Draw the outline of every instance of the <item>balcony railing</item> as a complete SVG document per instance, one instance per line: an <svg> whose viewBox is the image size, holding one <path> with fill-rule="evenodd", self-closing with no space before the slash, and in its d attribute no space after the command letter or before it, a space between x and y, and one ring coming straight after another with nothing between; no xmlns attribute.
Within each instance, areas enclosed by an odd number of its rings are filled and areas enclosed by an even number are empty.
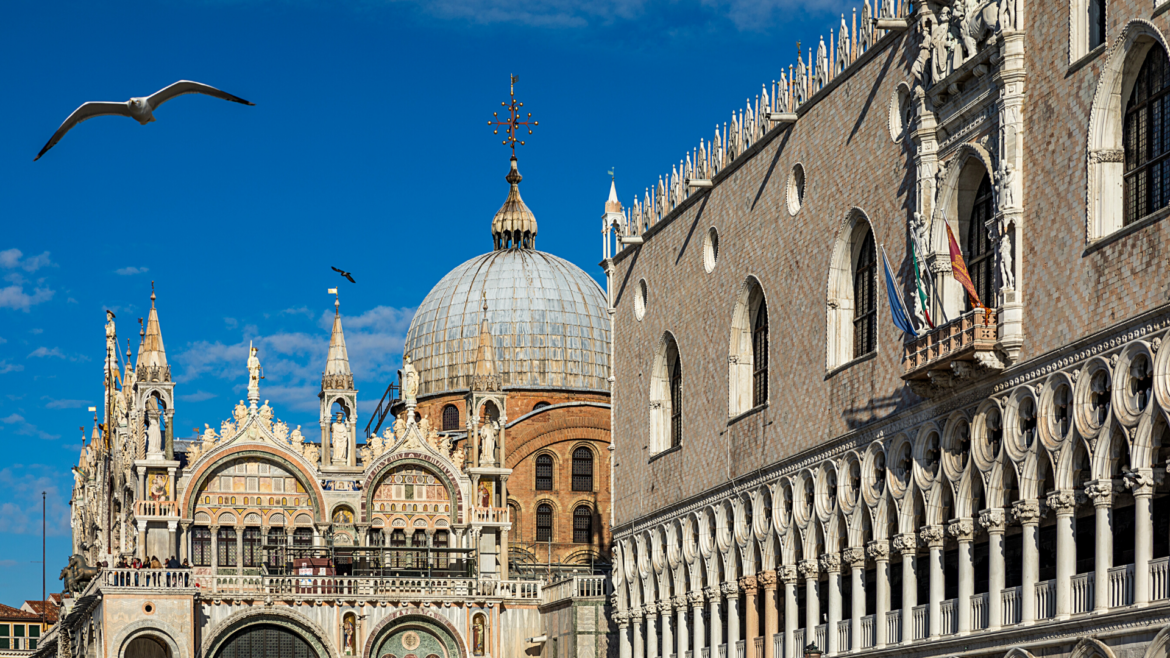
<svg viewBox="0 0 1170 658"><path fill-rule="evenodd" d="M799 628L793 632L794 656L802 655L803 649L807 644L805 639L806 637L805 629Z"/></svg>
<svg viewBox="0 0 1170 658"><path fill-rule="evenodd" d="M762 636L753 637L753 641L755 656L762 658L764 655L764 642L765 638Z"/></svg>
<svg viewBox="0 0 1170 658"><path fill-rule="evenodd" d="M141 500L136 502L135 511L137 517L179 517L179 501L163 501Z"/></svg>
<svg viewBox="0 0 1170 658"><path fill-rule="evenodd" d="M700 651L700 658L710 658L710 647L702 647Z"/></svg>
<svg viewBox="0 0 1170 658"><path fill-rule="evenodd" d="M814 641L818 647L824 651L827 646L827 624L820 624L815 627L814 632Z"/></svg>
<svg viewBox="0 0 1170 658"><path fill-rule="evenodd" d="M936 328L904 345L905 354L903 379L927 380L931 370L944 370L947 377L957 374L958 368L952 368L951 363L958 361L970 363L978 352L993 353L997 337L997 317L994 309L975 309L944 325Z"/></svg>
<svg viewBox="0 0 1170 658"><path fill-rule="evenodd" d="M1056 600L1055 583L1054 579L1036 583L1035 590L1035 607L1037 619L1046 619L1055 617Z"/></svg>
<svg viewBox="0 0 1170 658"><path fill-rule="evenodd" d="M717 653L717 658L727 658L727 650L728 648L726 643L719 645Z"/></svg>
<svg viewBox="0 0 1170 658"><path fill-rule="evenodd" d="M773 646L773 656L776 658L784 658L784 633L775 633L772 638Z"/></svg>
<svg viewBox="0 0 1170 658"><path fill-rule="evenodd" d="M956 599L949 599L941 602L940 607L940 616L939 633L943 635L949 635L957 632L957 622Z"/></svg>
<svg viewBox="0 0 1170 658"><path fill-rule="evenodd" d="M1170 598L1170 558L1163 557L1150 562L1150 601Z"/></svg>
<svg viewBox="0 0 1170 658"><path fill-rule="evenodd" d="M544 603L551 603L572 598L603 598L608 596L610 592L610 580L605 576L574 576L574 577L553 583L544 588Z"/></svg>
<svg viewBox="0 0 1170 658"><path fill-rule="evenodd" d="M736 658L745 658L745 640L738 640L735 644L735 650Z"/></svg>
<svg viewBox="0 0 1170 658"><path fill-rule="evenodd" d="M929 605L919 605L912 608L913 618L913 629L914 635L912 639L917 640L923 639L927 637L929 633L929 626L928 622L929 616Z"/></svg>
<svg viewBox="0 0 1170 658"><path fill-rule="evenodd" d="M1093 609L1095 600L1094 573L1087 573L1074 575L1071 579L1070 594L1070 614L1079 614L1088 612Z"/></svg>
<svg viewBox="0 0 1170 658"><path fill-rule="evenodd" d="M971 626L972 630L982 630L988 628L989 610L988 604L989 598L988 593L979 593L971 596L970 600L971 610Z"/></svg>
<svg viewBox="0 0 1170 658"><path fill-rule="evenodd" d="M1021 617L1020 586L1002 589L1002 625L1010 625L1018 623Z"/></svg>
<svg viewBox="0 0 1170 658"><path fill-rule="evenodd" d="M1131 605L1134 599L1133 592L1134 587L1133 580L1134 564L1129 564L1122 566L1110 568L1108 572L1108 580L1110 591L1110 607L1116 607Z"/></svg>
<svg viewBox="0 0 1170 658"><path fill-rule="evenodd" d="M505 524L510 522L508 508L482 507L475 507L472 511L472 519L473 523Z"/></svg>
<svg viewBox="0 0 1170 658"><path fill-rule="evenodd" d="M851 650L867 649L873 647L876 641L875 630L875 615L868 615L861 618L861 638L859 647L851 645Z"/></svg>
<svg viewBox="0 0 1170 658"><path fill-rule="evenodd" d="M894 644L902 642L902 614L901 610L891 610L886 613L887 643Z"/></svg>
<svg viewBox="0 0 1170 658"><path fill-rule="evenodd" d="M842 620L837 622L837 648L839 652L849 651L851 647L851 620Z"/></svg>

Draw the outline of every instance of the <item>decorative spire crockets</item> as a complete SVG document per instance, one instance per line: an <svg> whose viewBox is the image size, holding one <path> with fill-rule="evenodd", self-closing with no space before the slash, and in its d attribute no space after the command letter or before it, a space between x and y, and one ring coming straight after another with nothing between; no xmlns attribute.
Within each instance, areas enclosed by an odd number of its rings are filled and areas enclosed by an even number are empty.
<svg viewBox="0 0 1170 658"><path fill-rule="evenodd" d="M322 380L322 389L353 390L353 378L348 357L339 309L339 299L335 299L335 317L333 323L326 367Z"/></svg>
<svg viewBox="0 0 1170 658"><path fill-rule="evenodd" d="M493 113L493 119L487 123L496 127L492 133L498 135L500 126L505 126L506 137L501 143L511 149L510 170L506 177L510 187L508 197L493 219L492 228L494 250L500 250L512 248L534 249L537 230L537 224L534 215L521 198L518 187L523 177L519 173L515 150L517 143L524 146L525 142L516 136L523 126L530 136L533 132L531 128L539 124L535 121L529 121L532 113L527 113L527 119L521 120L520 112L524 104L515 100L514 88L519 76L512 75L510 87L510 102L502 103L508 112L508 118L500 119L497 113Z"/></svg>
<svg viewBox="0 0 1170 658"><path fill-rule="evenodd" d="M171 375L165 352L157 311L155 304L156 297L152 283L151 304L136 364L137 376L138 381L161 382L171 382Z"/></svg>
<svg viewBox="0 0 1170 658"><path fill-rule="evenodd" d="M488 316L486 291L483 298L483 313L478 340L477 355L471 390L488 391L500 391L500 383L495 368L493 337Z"/></svg>

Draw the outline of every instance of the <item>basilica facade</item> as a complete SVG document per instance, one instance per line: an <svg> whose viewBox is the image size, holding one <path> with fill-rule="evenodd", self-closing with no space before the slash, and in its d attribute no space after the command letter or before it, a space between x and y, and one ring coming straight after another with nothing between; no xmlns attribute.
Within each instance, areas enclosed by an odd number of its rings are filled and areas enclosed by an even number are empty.
<svg viewBox="0 0 1170 658"><path fill-rule="evenodd" d="M380 405L376 422L358 424L358 391L346 345L341 304L337 301L319 393L320 436L281 420L280 409L264 397L263 354L255 345L238 367L248 395L186 440L175 437L176 393L155 295L135 353L121 354L115 315L107 312L104 422L97 421L73 471L73 555L60 574L72 596L60 622L39 643L38 655L123 658L297 657L458 658L539 655L606 655L609 557L609 381L610 323L604 291L578 267L535 248L536 219L519 195L520 174L512 158L509 196L492 223L492 251L455 268L422 302L408 332L402 370Z"/></svg>
<svg viewBox="0 0 1170 658"><path fill-rule="evenodd" d="M614 314L614 614L621 658L799 658L803 655L1163 658L1170 647L1170 415L1170 308L1165 268L1170 229L1168 3L1158 0L884 0L863 4L805 52L630 205L606 203L604 261Z"/></svg>

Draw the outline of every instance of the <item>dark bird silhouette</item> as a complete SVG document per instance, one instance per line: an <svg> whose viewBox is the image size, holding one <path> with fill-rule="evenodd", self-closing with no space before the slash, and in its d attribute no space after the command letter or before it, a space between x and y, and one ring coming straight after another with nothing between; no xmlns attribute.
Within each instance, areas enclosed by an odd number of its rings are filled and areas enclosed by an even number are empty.
<svg viewBox="0 0 1170 658"><path fill-rule="evenodd" d="M205 84L191 81L181 80L147 97L136 97L124 102L88 102L83 104L68 117L34 159L37 160L56 144L71 129L78 124L93 117L107 115L120 115L132 118L145 125L156 120L152 113L164 103L178 96L195 93L252 106L253 103Z"/></svg>
<svg viewBox="0 0 1170 658"><path fill-rule="evenodd" d="M331 266L332 270L338 273L352 283L356 283L356 282L350 273L337 268Z"/></svg>

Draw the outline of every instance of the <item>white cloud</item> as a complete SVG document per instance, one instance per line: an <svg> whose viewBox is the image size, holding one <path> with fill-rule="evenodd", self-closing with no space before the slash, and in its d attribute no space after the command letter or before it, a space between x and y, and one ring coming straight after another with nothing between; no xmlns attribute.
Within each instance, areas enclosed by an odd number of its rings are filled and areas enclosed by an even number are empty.
<svg viewBox="0 0 1170 658"><path fill-rule="evenodd" d="M8 342L7 340L2 337L0 337L0 344L4 344Z"/></svg>
<svg viewBox="0 0 1170 658"><path fill-rule="evenodd" d="M69 508L67 502L68 492L62 492L58 483L71 481L69 474L43 465L14 465L0 470L0 490L21 493L0 505L0 533L36 535L40 534L42 525L42 505L39 493L46 492L46 510L44 516L47 534L53 536L69 535Z"/></svg>
<svg viewBox="0 0 1170 658"><path fill-rule="evenodd" d="M37 335L41 334L45 331L41 328L33 328L29 330L29 334Z"/></svg>
<svg viewBox="0 0 1170 658"><path fill-rule="evenodd" d="M145 267L128 266L115 270L115 273L122 276L126 276L139 274L143 274L149 271L149 268Z"/></svg>
<svg viewBox="0 0 1170 658"><path fill-rule="evenodd" d="M15 428L15 432L19 435L35 437L48 440L60 438L60 435L50 434L39 429L27 421L19 414L14 413L6 417L0 419L0 424L6 425Z"/></svg>
<svg viewBox="0 0 1170 658"><path fill-rule="evenodd" d="M180 401L193 402L200 402L217 397L216 394L201 390L188 394L182 394L177 396Z"/></svg>
<svg viewBox="0 0 1170 658"><path fill-rule="evenodd" d="M0 360L0 374L5 374L11 372L19 372L24 370L24 366L19 364L12 364L5 360Z"/></svg>
<svg viewBox="0 0 1170 658"><path fill-rule="evenodd" d="M36 286L31 294L25 293L23 284L14 284L0 289L0 308L9 308L28 312L32 306L51 300L56 291L46 287Z"/></svg>
<svg viewBox="0 0 1170 658"><path fill-rule="evenodd" d="M53 409L74 409L88 407L94 404L88 400L60 399L51 399L46 396L41 398L50 400L45 405L46 408Z"/></svg>
<svg viewBox="0 0 1170 658"><path fill-rule="evenodd" d="M62 353L59 348L47 348L42 346L37 348L26 357L29 358L38 357L36 358L53 357L63 359L67 357Z"/></svg>
<svg viewBox="0 0 1170 658"><path fill-rule="evenodd" d="M27 272L34 272L43 267L53 266L50 257L50 253L46 251L39 255L25 258L19 249L13 248L4 251L0 251L0 267L7 269L21 269Z"/></svg>

